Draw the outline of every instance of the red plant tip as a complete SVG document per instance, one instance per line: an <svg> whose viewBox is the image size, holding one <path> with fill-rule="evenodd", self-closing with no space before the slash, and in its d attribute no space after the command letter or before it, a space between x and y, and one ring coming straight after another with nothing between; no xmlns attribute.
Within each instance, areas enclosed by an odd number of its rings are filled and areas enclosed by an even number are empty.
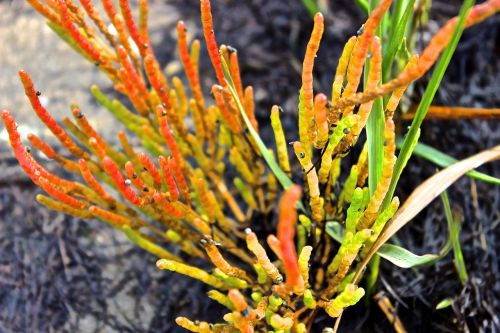
<svg viewBox="0 0 500 333"><path fill-rule="evenodd" d="M112 159L105 155L102 160L103 165L106 171L113 181L116 186L122 194L128 201L137 206L142 206L142 201L132 188L128 185L125 179L115 163Z"/></svg>
<svg viewBox="0 0 500 333"><path fill-rule="evenodd" d="M326 103L327 99L327 96L326 95L322 93L318 93L315 97L315 98L314 102L319 104L323 104Z"/></svg>
<svg viewBox="0 0 500 333"><path fill-rule="evenodd" d="M153 180L155 184L158 188L161 188L162 180L162 178L158 169L148 155L144 153L140 153L138 156L141 164L149 173L153 179Z"/></svg>
<svg viewBox="0 0 500 333"><path fill-rule="evenodd" d="M277 229L277 235L280 242L280 247L283 258L282 258L286 275L286 285L291 291L300 292L304 290L304 282L299 269L298 262L298 258L294 243L295 229L295 224L297 220L297 212L296 207L302 192L301 188L297 185L294 185L284 192L279 204L279 221Z"/></svg>
<svg viewBox="0 0 500 333"><path fill-rule="evenodd" d="M222 64L219 55L219 51L213 28L213 22L212 18L210 0L201 0L201 13L203 29L205 39L207 46L208 52L215 70L218 81L223 86L227 85L223 72L222 68Z"/></svg>

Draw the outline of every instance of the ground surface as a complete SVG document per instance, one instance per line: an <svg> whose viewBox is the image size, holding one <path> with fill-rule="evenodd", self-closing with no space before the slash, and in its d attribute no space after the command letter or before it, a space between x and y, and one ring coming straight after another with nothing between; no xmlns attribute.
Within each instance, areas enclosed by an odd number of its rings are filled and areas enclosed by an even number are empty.
<svg viewBox="0 0 500 333"><path fill-rule="evenodd" d="M132 246L117 233L95 221L86 223L47 211L34 203L34 195L39 192L19 170L3 138L0 142L0 300L0 332L181 332L172 321L177 315L188 315L198 319L207 319L223 311L202 296L203 286L186 278L156 270L153 258ZM492 186L465 178L449 190L452 206L463 214L464 222L462 238L465 261L471 278L468 287L462 288L456 276L451 254L434 266L416 270L403 270L384 263L378 290L384 291L395 306L409 332L499 331L499 252L500 192ZM18 68L28 69L46 100L49 109L58 119L67 114L69 102L76 101L97 127L106 130L106 138L113 139L116 129L108 115L100 111L88 92L89 84L96 83L106 90L110 88L105 78L55 37L38 16L21 1L0 1L0 66L3 78L0 82L0 107L13 110L22 130L46 133L29 108L16 75ZM217 38L239 49L244 82L255 86L259 119L265 124L271 104L282 104L286 113L285 127L295 129L296 93L300 84L299 69L311 23L300 1L275 1L250 0L214 2ZM500 19L497 17L465 34L435 102L444 105L495 107L500 106ZM425 123L421 140L461 159L500 142L498 121L438 122ZM332 1L332 14L328 16L329 25L318 58L316 75L319 89L328 91L342 43L360 27L363 17L350 1ZM198 0L165 2L153 1L152 20L154 42L162 47L156 51L171 73L176 71L174 29L175 20L181 16L187 23L190 34L199 34ZM437 253L445 240L445 222L440 204L436 202L399 235L401 242L416 253ZM361 304L349 312L342 331L387 332L391 330L389 321L373 303L368 308ZM422 180L433 174L435 167L415 157L405 174L407 179L398 192L403 198ZM443 18L456 15L456 2L434 1L435 11L427 28L434 32ZM453 308L435 312L434 306L445 297L456 298ZM486 167L482 170L500 177L499 164ZM415 87L414 101L418 101L425 79ZM206 61L201 69L210 75L205 84L209 86L212 73ZM269 130L263 125L263 137L269 136ZM332 325L330 320L321 325Z"/></svg>

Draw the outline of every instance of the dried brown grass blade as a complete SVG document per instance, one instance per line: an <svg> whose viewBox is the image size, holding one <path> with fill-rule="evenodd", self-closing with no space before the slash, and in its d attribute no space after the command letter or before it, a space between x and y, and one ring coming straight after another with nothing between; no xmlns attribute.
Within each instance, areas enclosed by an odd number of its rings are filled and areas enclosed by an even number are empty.
<svg viewBox="0 0 500 333"><path fill-rule="evenodd" d="M385 243L400 229L409 222L432 201L451 185L459 178L471 170L485 163L500 159L500 145L483 151L448 167L428 179L415 189L391 220L386 226L373 246L357 268L354 279L354 283L358 282L365 267L379 248Z"/></svg>
<svg viewBox="0 0 500 333"><path fill-rule="evenodd" d="M445 120L460 119L500 119L500 109L498 108L485 109L481 108L452 107L442 106L431 106L428 111L426 115L426 119L441 119ZM413 119L415 115L416 106L410 108L410 112L403 115L402 118L406 120Z"/></svg>

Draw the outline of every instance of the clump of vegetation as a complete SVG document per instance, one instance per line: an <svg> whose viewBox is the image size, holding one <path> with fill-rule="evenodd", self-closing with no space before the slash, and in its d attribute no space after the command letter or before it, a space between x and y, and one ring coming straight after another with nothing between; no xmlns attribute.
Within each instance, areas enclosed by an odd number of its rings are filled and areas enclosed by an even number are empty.
<svg viewBox="0 0 500 333"><path fill-rule="evenodd" d="M38 202L52 209L84 219L98 218L125 233L131 241L159 258L157 268L177 272L202 281L213 288L207 295L229 309L222 323L200 322L181 317L176 320L179 325L193 332L308 332L320 310L339 320L344 310L359 301L366 292L358 284L366 266L372 257L391 236L460 176L480 164L499 157L500 149L496 147L454 165L422 184L398 211L399 201L393 194L400 175L418 140L419 127L434 95L427 96L418 110L398 158L396 152L394 113L408 85L430 69L443 51L450 56L463 28L478 23L500 10L500 1L491 0L470 9L465 6L459 17L450 20L433 38L422 54L409 57L403 70L393 79L385 79L384 73L392 71L396 52L403 42L403 34L394 34L397 41L382 54L383 45L377 31L392 2L382 0L371 12L359 35L349 38L341 55L329 96L313 91L313 67L324 29L324 20L320 12L314 15L314 25L304 58L298 110L298 139L291 144L303 173L293 175L287 143L296 133L284 133L280 119L284 114L279 106L273 106L270 116L277 150L270 150L259 136L259 126L254 115L253 88L244 86L239 71L238 52L229 46L217 44L209 0L200 0L204 38L217 80L210 91L216 103L210 104L200 85L198 62L201 47L198 39L189 44L184 23L179 21L177 27L179 53L189 85L187 90L179 77L166 77L156 59L148 34L148 1L140 0L138 20L134 20L128 0L119 0L119 9L109 0L102 1L106 19L90 0L81 0L81 8L71 0L45 1L29 0L30 5L47 18L50 27L75 50L101 69L113 83L116 90L128 98L134 111L117 100L111 100L94 85L91 90L95 98L122 123L126 130L119 133L120 149L112 146L93 128L77 105L71 105L73 120L64 118L60 126L40 103L39 94L27 72L20 70L19 75L34 111L72 156L66 159L34 134L28 136L31 146L82 180L64 179L44 168L33 156L31 149L23 145L12 114L7 111L1 112L13 150L22 168L48 195L37 195ZM207 271L189 264L187 257L204 257L216 268ZM355 164L349 166L346 158L356 143L362 148ZM393 20L393 30L405 29L407 14ZM364 143L357 141L365 128L368 140ZM130 136L140 139L141 146L131 145ZM365 72L363 92L358 91ZM447 66L438 64L439 71Z"/></svg>

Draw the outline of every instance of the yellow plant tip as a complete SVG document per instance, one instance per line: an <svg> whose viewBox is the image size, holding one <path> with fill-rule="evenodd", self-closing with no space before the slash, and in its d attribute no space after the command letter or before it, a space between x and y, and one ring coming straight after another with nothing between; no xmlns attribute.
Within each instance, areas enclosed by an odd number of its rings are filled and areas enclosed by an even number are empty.
<svg viewBox="0 0 500 333"><path fill-rule="evenodd" d="M331 102L333 106L340 97L342 92L344 82L347 69L353 48L357 41L357 36L352 36L347 42L344 47L341 55L339 59L334 78L332 86L332 97ZM334 110L329 112L328 117L328 122L330 126L335 125L340 117L340 112Z"/></svg>
<svg viewBox="0 0 500 333"><path fill-rule="evenodd" d="M216 290L210 290L207 294L209 298L210 298L232 311L236 309L234 305L231 301L228 296Z"/></svg>
<svg viewBox="0 0 500 333"><path fill-rule="evenodd" d="M277 150L278 160L280 166L286 174L290 176L291 172L288 154L288 150L286 141L280 118L280 114L281 108L278 106L274 105L271 110L271 125L273 129L274 133Z"/></svg>
<svg viewBox="0 0 500 333"><path fill-rule="evenodd" d="M298 261L299 267L299 269L307 289L309 282L308 284L309 279L309 271L310 259L313 248L311 248L313 247L308 245L303 247L300 253Z"/></svg>
<svg viewBox="0 0 500 333"><path fill-rule="evenodd" d="M266 273L275 283L279 283L283 282L283 277L280 273L278 269L270 260L264 248L260 243L257 238L256 234L252 232L248 227L246 230L247 234L246 238L248 249L254 254L257 259L258 263L259 263Z"/></svg>
<svg viewBox="0 0 500 333"><path fill-rule="evenodd" d="M294 322L293 318L287 317L283 317L276 313L272 315L270 319L270 323L273 328L277 330L288 330L292 328Z"/></svg>
<svg viewBox="0 0 500 333"><path fill-rule="evenodd" d="M192 266L175 261L166 259L161 259L156 262L156 265L159 269L173 271L193 278L201 281L217 289L224 290L228 289L222 281L203 270Z"/></svg>
<svg viewBox="0 0 500 333"><path fill-rule="evenodd" d="M353 284L349 284L336 298L330 301L325 304L325 310L330 317L335 318L339 316L346 307L351 306L355 304L364 296L365 292L363 288L359 288Z"/></svg>

